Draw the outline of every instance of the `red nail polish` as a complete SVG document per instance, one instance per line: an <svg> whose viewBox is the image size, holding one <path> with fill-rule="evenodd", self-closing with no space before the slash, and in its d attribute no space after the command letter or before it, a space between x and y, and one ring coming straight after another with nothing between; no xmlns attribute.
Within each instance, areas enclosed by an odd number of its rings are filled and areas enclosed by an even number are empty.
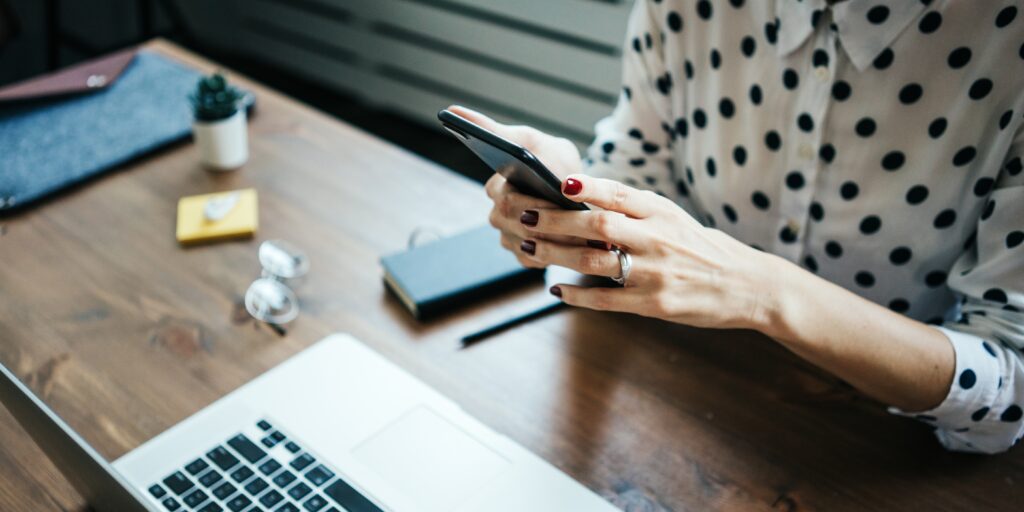
<svg viewBox="0 0 1024 512"><path fill-rule="evenodd" d="M524 252L530 255L534 255L536 248L536 243L531 240L525 240L521 242L520 249Z"/></svg>
<svg viewBox="0 0 1024 512"><path fill-rule="evenodd" d="M549 292L553 295L557 297L562 297L562 292L559 286L555 285L557 286L552 286L549 290Z"/></svg>
<svg viewBox="0 0 1024 512"><path fill-rule="evenodd" d="M521 223L528 226L532 227L537 225L539 219L539 215L537 211L533 210L525 210L522 214L520 218Z"/></svg>
<svg viewBox="0 0 1024 512"><path fill-rule="evenodd" d="M564 193L568 195L575 195L579 194L582 190L582 183L576 179L570 178L565 181L563 189Z"/></svg>
<svg viewBox="0 0 1024 512"><path fill-rule="evenodd" d="M608 246L605 241L593 240L587 240L587 245L592 248L599 249L608 250Z"/></svg>

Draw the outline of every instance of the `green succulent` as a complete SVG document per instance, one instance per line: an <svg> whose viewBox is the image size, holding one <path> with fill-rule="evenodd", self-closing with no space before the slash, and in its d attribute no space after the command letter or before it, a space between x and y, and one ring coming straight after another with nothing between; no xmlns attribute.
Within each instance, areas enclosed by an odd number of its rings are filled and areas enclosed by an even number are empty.
<svg viewBox="0 0 1024 512"><path fill-rule="evenodd" d="M188 96L193 106L195 120L200 121L214 121L228 118L235 114L240 107L240 101L243 96L239 90L229 85L223 75L219 73L214 74L200 78L195 91Z"/></svg>

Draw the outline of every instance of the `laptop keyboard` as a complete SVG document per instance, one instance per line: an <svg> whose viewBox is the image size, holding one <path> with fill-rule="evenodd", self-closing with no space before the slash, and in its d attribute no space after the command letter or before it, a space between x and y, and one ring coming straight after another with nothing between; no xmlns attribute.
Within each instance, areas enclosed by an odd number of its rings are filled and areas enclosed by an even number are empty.
<svg viewBox="0 0 1024 512"><path fill-rule="evenodd" d="M255 424L264 437L255 442L241 432L149 487L148 492L170 512L256 512L260 511L287 512L383 512L378 507L339 477L329 468L264 419Z"/></svg>

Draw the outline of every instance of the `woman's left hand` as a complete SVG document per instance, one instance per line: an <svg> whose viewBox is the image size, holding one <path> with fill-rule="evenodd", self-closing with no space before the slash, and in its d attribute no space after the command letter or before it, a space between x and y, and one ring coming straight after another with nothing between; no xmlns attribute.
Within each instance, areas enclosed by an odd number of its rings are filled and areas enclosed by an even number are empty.
<svg viewBox="0 0 1024 512"><path fill-rule="evenodd" d="M637 190L619 182L577 174L568 177L563 184L563 194L569 199L598 207L589 211L547 210L525 210L520 219L528 232L540 235L566 235L588 239L588 246L565 245L535 237L522 242L521 250L526 256L540 263L567 267L588 275L620 277L619 257L600 243L605 241L631 255L632 269L623 288L605 287L587 288L562 284L552 287L551 292L569 304L593 309L628 312L701 327L744 328L761 329L771 322L777 295L775 265L781 261L778 257L756 250L718 230L704 227L675 203L652 192Z"/></svg>

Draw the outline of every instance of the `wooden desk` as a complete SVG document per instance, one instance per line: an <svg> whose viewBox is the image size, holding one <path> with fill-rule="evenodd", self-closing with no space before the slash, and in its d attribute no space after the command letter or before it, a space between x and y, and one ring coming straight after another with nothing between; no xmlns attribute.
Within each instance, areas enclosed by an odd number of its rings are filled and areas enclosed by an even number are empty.
<svg viewBox="0 0 1024 512"><path fill-rule="evenodd" d="M989 458L943 452L923 425L893 416L756 334L686 328L629 316L580 311L561 312L460 351L457 337L499 318L544 293L538 286L428 325L417 325L381 285L378 256L403 247L413 228L432 225L449 233L484 222L487 202L480 186L235 74L231 76L258 94L258 113L250 125L251 161L239 172L215 175L198 167L194 146L187 144L101 178L0 223L0 361L9 366L106 457L114 459L333 331L348 331L450 397L488 425L514 439L619 506L632 510L1020 510L1024 491L1024 450ZM260 240L282 237L309 251L313 268L299 291L303 312L284 338L254 324L239 306L242 293L260 271L255 252ZM80 508L81 500L6 413L0 409L0 510L47 510ZM261 226L257 239L182 249L173 240L176 203L179 196L251 186L260 190ZM147 46L206 71L213 64L163 41Z"/></svg>

